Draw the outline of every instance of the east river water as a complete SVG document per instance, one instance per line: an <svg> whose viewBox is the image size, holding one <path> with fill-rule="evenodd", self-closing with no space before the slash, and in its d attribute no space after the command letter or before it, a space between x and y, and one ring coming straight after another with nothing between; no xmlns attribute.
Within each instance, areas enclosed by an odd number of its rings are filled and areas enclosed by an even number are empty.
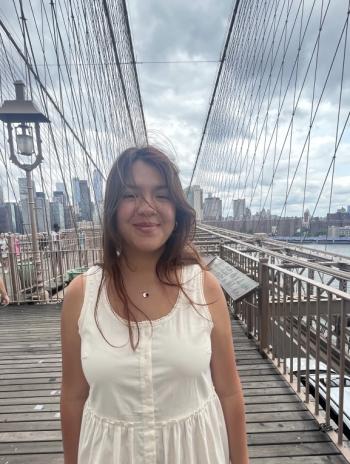
<svg viewBox="0 0 350 464"><path fill-rule="evenodd" d="M318 250L327 251L333 253L350 257L350 244L321 244L311 243L309 244L304 244L305 247L309 248L313 248Z"/></svg>

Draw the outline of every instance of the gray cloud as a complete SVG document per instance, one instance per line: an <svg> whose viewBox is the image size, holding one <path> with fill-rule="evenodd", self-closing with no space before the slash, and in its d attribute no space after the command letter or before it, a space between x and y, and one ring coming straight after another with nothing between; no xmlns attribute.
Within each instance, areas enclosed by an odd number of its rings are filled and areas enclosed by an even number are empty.
<svg viewBox="0 0 350 464"><path fill-rule="evenodd" d="M188 2L184 0L163 2L158 0L145 1L129 0L128 5L137 61L150 60L180 61L197 60L219 60L231 13L232 1L228 0L217 2L210 0ZM218 63L192 63L188 64L151 64L137 65L148 127L155 128L171 138L177 153L183 184L185 185L189 182L205 119L218 67Z"/></svg>

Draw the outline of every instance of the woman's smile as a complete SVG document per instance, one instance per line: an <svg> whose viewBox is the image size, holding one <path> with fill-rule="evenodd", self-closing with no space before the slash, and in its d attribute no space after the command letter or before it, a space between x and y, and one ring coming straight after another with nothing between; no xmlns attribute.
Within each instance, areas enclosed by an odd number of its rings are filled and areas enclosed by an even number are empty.
<svg viewBox="0 0 350 464"><path fill-rule="evenodd" d="M156 169L152 166L140 160L134 162L131 171L131 178L126 185L125 191L119 204L117 211L117 216L118 230L122 238L124 252L132 251L145 252L159 252L162 248L174 230L176 210L175 206L169 195L169 191L164 176Z"/></svg>
<svg viewBox="0 0 350 464"><path fill-rule="evenodd" d="M151 234L159 228L160 224L146 223L140 223L136 224L133 224L136 229L140 232L144 233L145 234Z"/></svg>

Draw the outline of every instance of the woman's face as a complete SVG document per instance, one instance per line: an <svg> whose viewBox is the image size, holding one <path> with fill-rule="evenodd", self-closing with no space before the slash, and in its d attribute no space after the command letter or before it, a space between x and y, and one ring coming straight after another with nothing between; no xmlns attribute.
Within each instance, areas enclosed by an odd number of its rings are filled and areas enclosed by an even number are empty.
<svg viewBox="0 0 350 464"><path fill-rule="evenodd" d="M175 224L175 217L176 211L175 206L169 195L169 190L165 184L165 180L159 171L150 165L140 160L133 162L131 176L133 180L131 186L126 179L126 188L117 209L117 226L118 230L121 235L123 244L123 252L130 250L145 252L152 252L159 251L163 246L173 231Z"/></svg>

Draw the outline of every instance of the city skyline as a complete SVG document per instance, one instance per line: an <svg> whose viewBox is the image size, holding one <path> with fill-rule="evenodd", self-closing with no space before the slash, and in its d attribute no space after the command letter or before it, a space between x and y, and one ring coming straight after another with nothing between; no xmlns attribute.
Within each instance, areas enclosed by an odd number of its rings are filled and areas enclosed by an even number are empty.
<svg viewBox="0 0 350 464"><path fill-rule="evenodd" d="M73 178L71 188L73 193L69 203L63 182L56 182L55 189L48 199L44 192L36 191L35 181L32 182L35 204L38 232L46 232L53 228L53 224L57 224L62 229L71 227L74 221L85 221L99 223L101 219L103 196L103 181L100 175L94 173L92 185L85 179ZM197 221L243 221L246 228L248 220L262 223L268 219L271 223L268 233L276 233L273 229L272 220L282 223L286 221L295 224L289 227L292 236L299 229L306 230L305 225L310 219L310 211L306 209L303 216L287 216L281 217L268 210L252 211L247 207L245 198L232 199L232 205L231 214L224 215L222 208L222 199L209 192L204 196L202 188L198 185L194 185L183 190L188 202L195 208ZM6 202L0 187L0 205L7 205L7 223L10 230L31 232L28 208L27 182L26 178L18 178L19 203ZM314 217L315 221L320 225L316 232L320 234L320 228L331 227L335 228L349 225L346 220L350 220L350 205L345 205L324 216ZM91 197L91 190L100 201L96 203ZM1 216L6 213L0 211L0 225L6 221ZM322 219L326 219L326 223L319 223ZM337 233L332 228L332 234Z"/></svg>
<svg viewBox="0 0 350 464"><path fill-rule="evenodd" d="M63 229L68 229L72 227L74 222L80 222L84 221L97 223L101 222L103 191L103 180L98 176L94 176L95 186L91 189L94 194L97 190L99 202L93 201L90 190L89 184L87 179L72 178L72 189L73 193L70 202L63 182L55 182L56 191L54 189L48 197L44 192L36 190L35 180L32 181L32 186L34 198L37 229L39 233L45 232L48 233L56 227ZM18 177L17 182L19 197L18 202L5 201L0 187L0 231L7 232L13 232L31 234L31 225L29 211L28 198L27 177Z"/></svg>

